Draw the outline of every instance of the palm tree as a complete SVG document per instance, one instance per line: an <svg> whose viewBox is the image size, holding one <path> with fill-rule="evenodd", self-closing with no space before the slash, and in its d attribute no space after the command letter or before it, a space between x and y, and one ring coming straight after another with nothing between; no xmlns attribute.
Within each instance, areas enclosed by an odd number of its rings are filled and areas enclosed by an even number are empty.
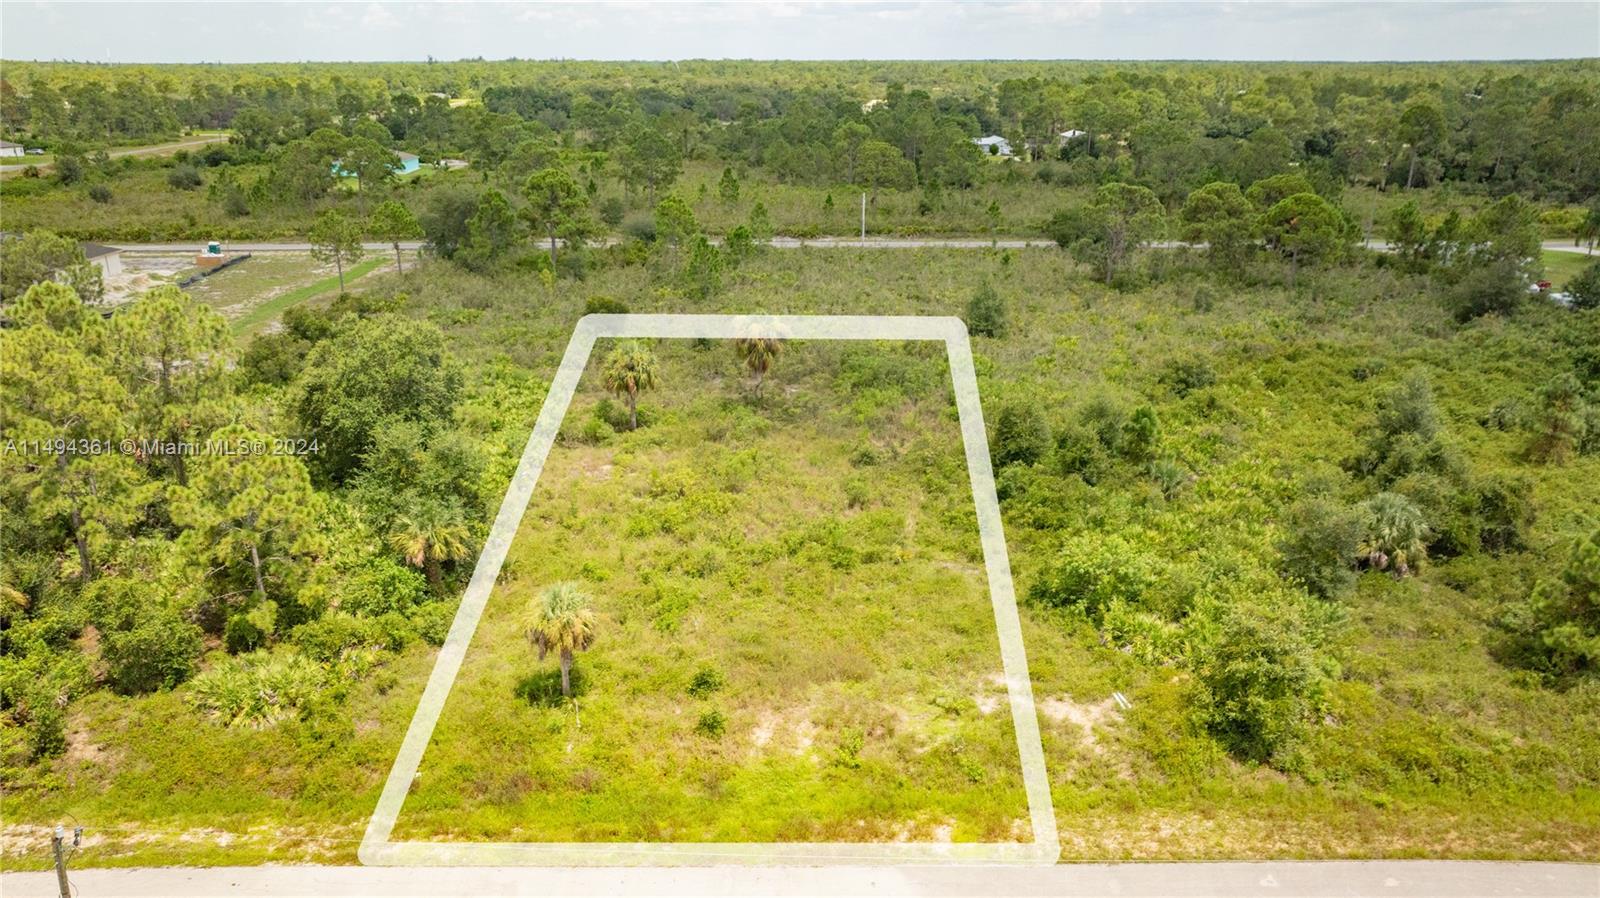
<svg viewBox="0 0 1600 898"><path fill-rule="evenodd" d="M607 390L626 397L630 420L629 430L637 429L637 399L640 392L655 388L657 376L657 362L652 352L640 342L629 340L619 345L606 357L602 372L602 383Z"/></svg>
<svg viewBox="0 0 1600 898"><path fill-rule="evenodd" d="M746 368L754 377L754 391L759 397L764 379L782 350L783 344L781 340L771 337L747 337L736 340L736 348Z"/></svg>
<svg viewBox="0 0 1600 898"><path fill-rule="evenodd" d="M573 582L560 582L546 588L530 603L527 622L527 636L538 651L539 661L543 660L548 652L556 652L559 658L563 696L571 697L570 673L575 652L587 650L595 640L596 618L588 596Z"/></svg>
<svg viewBox="0 0 1600 898"><path fill-rule="evenodd" d="M439 593L443 591L442 564L466 560L471 554L470 533L458 509L428 504L399 519L390 537L391 546L402 555L407 563L424 571L434 592Z"/></svg>
<svg viewBox="0 0 1600 898"><path fill-rule="evenodd" d="M1404 496L1384 491L1372 497L1363 505L1367 518L1366 533L1359 546L1359 552L1371 566L1379 570L1392 569L1396 577L1402 577L1409 573L1425 559L1430 530L1417 506Z"/></svg>

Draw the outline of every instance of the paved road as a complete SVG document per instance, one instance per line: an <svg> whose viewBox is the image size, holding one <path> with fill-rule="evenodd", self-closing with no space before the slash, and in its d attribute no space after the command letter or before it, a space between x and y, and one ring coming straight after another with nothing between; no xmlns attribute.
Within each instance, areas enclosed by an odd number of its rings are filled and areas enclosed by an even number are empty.
<svg viewBox="0 0 1600 898"><path fill-rule="evenodd" d="M919 249L926 248L979 249L995 246L1012 249L1039 248L1055 248L1054 242L1042 239L1003 239L993 244L985 238L897 238L891 237L843 238L830 237L805 239L789 237L774 237L771 245L781 249L821 248ZM230 252L269 252L278 251L309 252L311 245L305 242L227 242L224 248ZM130 252L169 253L194 253L204 246L199 242L180 243L117 243L113 245ZM1586 247L1575 247L1568 241L1545 241L1542 248L1552 251L1592 254ZM370 242L363 244L367 251L393 251L390 243ZM419 250L424 244L420 241L401 241L402 250ZM1379 240L1367 244L1370 249L1387 252L1388 246ZM1169 249L1186 245L1178 242L1162 242L1153 245L1157 248ZM609 240L598 245L609 245Z"/></svg>
<svg viewBox="0 0 1600 898"><path fill-rule="evenodd" d="M277 866L220 868L155 868L82 870L70 873L78 897L191 898L218 896L267 896L333 895L345 898L420 896L664 896L825 895L1009 896L1013 898L1036 896L1161 896L1165 898L1233 898L1237 896L1393 896L1397 898L1491 898L1495 896L1539 896L1543 898L1595 898L1600 895L1600 866L1575 864L1430 861L1335 861L1309 862L1118 864L1073 864L1039 867L821 867L585 868L412 868ZM57 898L54 872L0 875L0 892L8 898Z"/></svg>

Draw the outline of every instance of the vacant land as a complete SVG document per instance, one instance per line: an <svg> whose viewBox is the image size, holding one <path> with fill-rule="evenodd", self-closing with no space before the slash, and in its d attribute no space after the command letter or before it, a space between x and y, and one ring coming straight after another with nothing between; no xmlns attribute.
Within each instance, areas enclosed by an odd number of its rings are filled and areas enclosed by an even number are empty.
<svg viewBox="0 0 1600 898"><path fill-rule="evenodd" d="M614 436L606 421L626 414L597 382L609 341L601 341L501 575L396 830L396 839L452 838L495 841L1028 841L1028 813L942 346L792 344L781 358L782 376L755 396L729 343L661 341L659 388L645 397L646 427ZM524 635L529 604L542 586L573 579L596 598L598 641L577 659L577 701L562 701L554 657L539 665Z"/></svg>
<svg viewBox="0 0 1600 898"><path fill-rule="evenodd" d="M1009 310L1007 335L973 342L991 433L1008 410L1034 406L1055 434L1032 460L1001 464L999 483L1065 858L1414 857L1594 858L1600 843L1600 690L1545 680L1519 662L1503 617L1561 565L1600 502L1600 456L1538 464L1527 455L1538 389L1567 368L1593 319L1532 301L1514 316L1456 324L1424 279L1380 269L1326 271L1288 291L1272 274L1222 289L1175 256L1152 285L1108 290L1058 252L800 251L764 252L731 273L723 295L697 300L667 285L649 264L602 269L550 292L535 274L471 275L441 262L364 279L359 293L437 327L470 374L448 424L483 453L478 527L490 519L574 323L591 300L623 301L636 311L959 314L986 279ZM998 667L968 534L971 512L946 410L944 365L921 354L816 345L779 357L758 402L728 347L661 347L661 386L642 397L640 430L629 433L586 383L399 826L406 836L438 838L792 838L818 834L932 838L992 836L1023 812L1009 797L1015 750L986 679ZM94 689L69 706L64 753L6 774L7 867L48 865L44 825L70 814L91 828L84 864L350 861L433 661L428 641L400 634L329 656L323 623L285 635L273 657L316 651L336 677L315 687L300 712L259 725L227 725L205 709L192 682L138 697ZM1327 614L1326 679L1293 751L1266 764L1234 757L1208 725L1189 647L1216 601L1239 602L1298 589L1278 572L1302 491L1358 502L1372 486L1342 466L1362 451L1380 399L1418 366L1430 371L1440 425L1473 477L1524 477L1536 512L1515 550L1441 546L1411 577L1366 570L1347 593L1313 602ZM574 706L545 707L555 662L537 662L515 619L530 590L557 578L583 582L602 612L598 642L576 660L584 691ZM1087 407L1150 405L1160 422L1156 456L1178 464L1174 477L1113 456L1081 469L1071 452ZM1106 566L1124 610L1099 613L1049 598L1063 555ZM703 668L720 672L724 686L697 699L686 690ZM809 815L756 814L755 801L781 797ZM720 739L693 731L711 710L723 716ZM930 789L906 791L895 769L927 775ZM369 539L346 512L328 512L350 538ZM213 639L205 668L233 665L231 657ZM349 509L370 500L348 487L332 494ZM1462 534L1460 519L1438 510L1441 533ZM629 800L649 802L650 816L618 816ZM680 786L652 792L642 768ZM100 650L86 634L79 647L97 665ZM1398 484L1426 500L1423 479Z"/></svg>
<svg viewBox="0 0 1600 898"><path fill-rule="evenodd" d="M308 253L262 253L195 283L188 288L194 297L222 314L236 333L249 334L270 326L288 309L302 303L328 299L339 292L339 281L334 265L315 261ZM386 264L384 256L376 256L347 267L344 283L349 287L362 277Z"/></svg>

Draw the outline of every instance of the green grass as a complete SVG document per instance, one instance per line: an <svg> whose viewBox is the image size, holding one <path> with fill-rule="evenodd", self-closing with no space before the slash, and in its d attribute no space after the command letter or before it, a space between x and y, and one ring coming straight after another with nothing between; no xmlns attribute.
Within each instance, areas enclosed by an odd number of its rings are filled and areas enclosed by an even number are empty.
<svg viewBox="0 0 1600 898"><path fill-rule="evenodd" d="M694 349L683 341L659 343L663 389L644 398L650 426L618 436L590 422L607 341L601 341L513 546L399 821L395 838L506 841L1011 841L1031 838L1016 746L942 346L790 344L762 401L751 397L729 343ZM576 661L582 690L575 704L560 700L553 657L541 665L521 633L526 607L543 585L579 580L599 610L598 642ZM702 669L716 671L724 685L697 697L688 688ZM707 714L726 725L720 735L695 729ZM575 442L583 432L596 433L603 446Z"/></svg>
<svg viewBox="0 0 1600 898"><path fill-rule="evenodd" d="M288 309L338 290L340 282L337 275L325 277L285 290L287 285L303 280L313 271L329 267L318 265L314 270L308 257L297 254L262 253L192 285L191 290L196 297L217 309L230 319L230 326L236 334L247 334L261 329L277 319ZM349 267L344 276L347 287L371 272L393 262L391 257L375 255Z"/></svg>
<svg viewBox="0 0 1600 898"><path fill-rule="evenodd" d="M1555 290L1563 290L1569 281L1589 266L1600 260L1600 255L1590 255L1571 252L1546 250L1541 253L1545 271L1544 279L1549 280Z"/></svg>
<svg viewBox="0 0 1600 898"><path fill-rule="evenodd" d="M1057 429L1092 397L1153 404L1162 422L1162 452L1194 474L1170 499L1138 467L1121 463L1093 487L1045 469L1001 476L1008 549L1023 594L1067 534L1119 535L1141 555L1186 570L1274 576L1282 510L1316 480L1359 494L1338 465L1356 452L1376 395L1418 366L1431 374L1447 433L1475 477L1506 473L1529 478L1538 512L1525 552L1435 560L1405 581L1370 572L1339 604L1350 621L1332 652L1340 671L1289 772L1234 761L1195 723L1184 669L1142 659L1079 615L1023 601L1021 617L1065 857L1076 860L1297 857L1423 857L1593 860L1600 852L1600 689L1550 689L1503 660L1496 613L1558 567L1568 541L1600 509L1600 456L1557 467L1527 461L1528 430L1487 426L1490 409L1533 397L1594 334L1595 318L1533 303L1515 317L1456 325L1428 281L1377 268L1305 276L1294 293L1268 268L1235 285L1179 268L1153 286L1107 291L1059 252L770 251L730 274L725 296L696 302L649 266L596 270L549 293L532 273L479 278L438 262L362 280L363 290L408 296L405 313L437 322L474 377L456 424L481 438L492 483L508 480L560 357L588 298L610 296L641 312L958 314L983 279L1008 303L1010 336L973 340L986 415L1012 402L1034 402ZM974 708L994 656L983 644L987 616L957 601L981 595L943 393L919 386L940 366L915 355L886 353L894 368L863 373L843 349L816 344L780 359L763 404L746 400L729 350L665 348L662 387L645 398L646 428L590 445L579 428L599 397L586 380L396 830L437 839L798 837L848 834L856 818L874 835L979 837L1015 817L995 716ZM130 700L98 691L71 706L68 753L10 783L1 796L8 825L41 827L69 813L105 838L80 852L82 864L349 862L432 665L433 650L414 644L306 719L261 730L224 730L193 712L178 691ZM534 588L559 577L584 581L602 610L600 642L577 662L589 687L572 709L539 707L517 693L525 678L549 676L515 628L516 612ZM832 519L875 557L842 571L821 540L786 541ZM985 784L963 784L966 767L949 754L914 752L936 725L953 727L970 747ZM45 869L49 842L42 828L5 836L6 868ZM1217 382L1180 398L1160 378L1170 361L1206 361ZM704 664L722 671L727 685L702 700L686 684ZM884 466L860 469L849 462L861 442L884 442ZM850 730L861 731L860 769L832 763ZM721 740L695 734L694 725L711 708L727 718ZM792 752L804 719L815 726L811 758ZM804 820L770 809L786 800L807 811ZM1194 310L1202 289L1215 297L1212 311ZM1113 689L1132 699L1132 710L1115 709Z"/></svg>

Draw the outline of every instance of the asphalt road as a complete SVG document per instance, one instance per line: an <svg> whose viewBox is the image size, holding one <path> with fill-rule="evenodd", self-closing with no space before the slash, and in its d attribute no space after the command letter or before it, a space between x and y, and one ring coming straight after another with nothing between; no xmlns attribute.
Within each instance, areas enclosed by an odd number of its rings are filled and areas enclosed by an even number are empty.
<svg viewBox="0 0 1600 898"><path fill-rule="evenodd" d="M845 238L830 237L805 239L789 237L774 237L770 245L781 249L816 248L921 249L926 248L981 249L994 247L1011 249L1040 248L1055 248L1054 242L1043 239L1004 239L994 242L980 238L899 238L889 237ZM305 242L225 242L224 249L228 252L267 252L278 251L309 252L311 245ZM203 249L202 242L168 243L119 243L112 245L129 252L170 253L191 253ZM1587 248L1574 246L1568 241L1547 241L1542 245L1545 250L1591 254ZM392 251L391 243L369 242L362 244L367 251ZM423 247L423 241L402 241L399 246L404 250L416 250ZM1371 250L1386 251L1388 245L1378 240L1366 244ZM1157 248L1176 248L1186 244L1171 241L1152 244Z"/></svg>
<svg viewBox="0 0 1600 898"><path fill-rule="evenodd" d="M151 868L79 870L69 873L76 898L192 898L216 896L292 896L333 895L347 898L421 896L663 896L826 895L1009 896L1106 896L1180 898L1230 898L1252 896L1443 898L1497 898L1501 896L1539 896L1543 898L1597 898L1600 894L1600 865L1543 863L1425 861L1330 861L1235 863L1076 864L1041 866L585 868L432 868L282 866L215 868ZM0 874L0 893L9 898L57 898L54 872Z"/></svg>

